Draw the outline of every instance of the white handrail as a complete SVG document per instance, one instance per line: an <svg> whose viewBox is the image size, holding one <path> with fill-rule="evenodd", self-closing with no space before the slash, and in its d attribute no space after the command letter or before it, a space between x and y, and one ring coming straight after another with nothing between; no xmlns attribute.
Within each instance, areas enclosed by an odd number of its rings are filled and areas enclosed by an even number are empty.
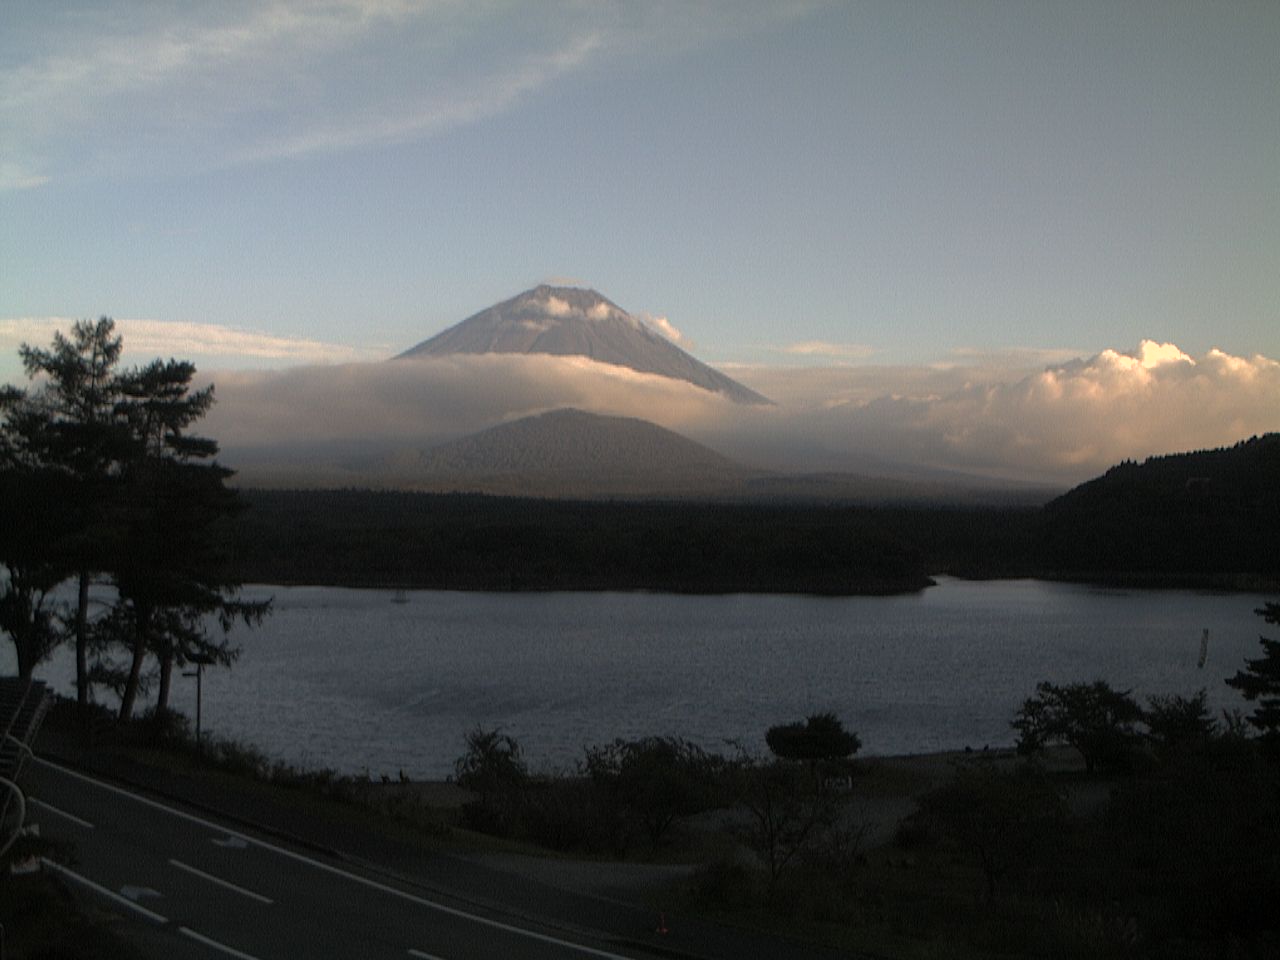
<svg viewBox="0 0 1280 960"><path fill-rule="evenodd" d="M25 821L26 800L22 791L15 782L4 777L0 777L0 785L11 790L17 801L17 814L16 824L13 831L13 835L0 845L0 858L4 855L21 834ZM7 810L7 802L1 809Z"/></svg>

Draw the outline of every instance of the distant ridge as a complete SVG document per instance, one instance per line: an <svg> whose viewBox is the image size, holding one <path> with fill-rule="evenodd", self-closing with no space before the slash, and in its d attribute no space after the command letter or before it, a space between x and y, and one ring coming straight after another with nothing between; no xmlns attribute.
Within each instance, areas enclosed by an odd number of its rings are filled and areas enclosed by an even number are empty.
<svg viewBox="0 0 1280 960"><path fill-rule="evenodd" d="M689 355L638 318L625 311L592 289L541 285L479 312L399 355L396 359L430 356L495 353L582 356L601 362L684 381L744 404L767 404L771 401Z"/></svg>
<svg viewBox="0 0 1280 960"><path fill-rule="evenodd" d="M640 419L598 415L568 408L515 420L421 452L415 461L398 459L397 472L418 488L562 496L693 494L719 490L742 481L749 473L743 466L677 433Z"/></svg>

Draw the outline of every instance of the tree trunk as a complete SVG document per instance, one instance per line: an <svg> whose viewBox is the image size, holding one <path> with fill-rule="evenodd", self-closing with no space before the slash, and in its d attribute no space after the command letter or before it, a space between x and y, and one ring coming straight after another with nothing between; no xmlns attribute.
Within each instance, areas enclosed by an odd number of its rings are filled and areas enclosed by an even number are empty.
<svg viewBox="0 0 1280 960"><path fill-rule="evenodd" d="M86 713L89 699L89 685L87 661L87 615L90 579L90 571L82 570L79 576L78 602L75 619L76 669L77 699L79 713L83 719Z"/></svg>
<svg viewBox="0 0 1280 960"><path fill-rule="evenodd" d="M155 712L157 716L168 711L168 704L170 695L173 663L173 656L171 652L160 657L160 667L159 682Z"/></svg>
<svg viewBox="0 0 1280 960"><path fill-rule="evenodd" d="M12 628L18 676L20 680L28 681L32 678L34 669L39 660L38 645L35 628L32 621L34 617L32 606L23 594L19 594L17 601L22 605L21 616L16 626Z"/></svg>
<svg viewBox="0 0 1280 960"><path fill-rule="evenodd" d="M36 660L32 654L30 639L20 636L15 644L17 664L18 678L23 681L29 681L32 677Z"/></svg>
<svg viewBox="0 0 1280 960"><path fill-rule="evenodd" d="M148 648L146 624L149 618L141 611L136 611L136 618L130 672L121 695L121 702L118 716L121 721L127 721L131 719L141 680L142 668Z"/></svg>

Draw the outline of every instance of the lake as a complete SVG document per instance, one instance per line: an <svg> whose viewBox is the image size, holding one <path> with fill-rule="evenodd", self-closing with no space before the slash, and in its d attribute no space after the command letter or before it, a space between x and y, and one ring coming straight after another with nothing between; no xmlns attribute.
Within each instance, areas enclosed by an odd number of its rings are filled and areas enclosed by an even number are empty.
<svg viewBox="0 0 1280 960"><path fill-rule="evenodd" d="M352 773L444 777L462 751L464 733L478 725L501 726L520 741L534 769L571 769L584 745L653 734L676 734L721 751L727 739L761 750L766 727L829 709L862 737L864 755L1008 745L1014 741L1008 722L1038 681L1107 680L1144 698L1153 693L1192 694L1204 686L1215 709L1247 706L1223 681L1260 653L1257 638L1268 626L1252 611L1270 597L1177 590L1118 590L1030 580L976 582L942 578L937 586L910 596L840 598L772 595L691 596L639 593L489 593L409 592L397 603L389 591L309 587L250 587L247 598L274 597L274 613L260 628L234 633L244 652L232 668L205 671L203 709L205 730L251 742L275 758ZM66 648L38 672L62 692L73 693L73 658ZM176 680L173 706L195 717L195 680ZM1197 668L1202 629L1211 630L1207 664ZM0 649L0 671L13 672L12 649Z"/></svg>

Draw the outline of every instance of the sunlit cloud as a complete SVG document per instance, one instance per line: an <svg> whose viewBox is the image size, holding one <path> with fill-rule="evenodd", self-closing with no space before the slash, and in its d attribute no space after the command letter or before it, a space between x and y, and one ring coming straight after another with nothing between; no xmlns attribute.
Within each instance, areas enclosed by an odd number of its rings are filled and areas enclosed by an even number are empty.
<svg viewBox="0 0 1280 960"><path fill-rule="evenodd" d="M644 311L633 315L638 320L656 331L668 340L686 349L691 349L692 345L682 332L673 325L665 315L655 315Z"/></svg>
<svg viewBox="0 0 1280 960"><path fill-rule="evenodd" d="M25 169L18 164L9 162L0 162L0 192L33 189L47 184L51 178L44 175L31 172Z"/></svg>
<svg viewBox="0 0 1280 960"><path fill-rule="evenodd" d="M554 296L549 296L543 302L543 310L552 316L557 317L565 317L577 311L564 299Z"/></svg>
<svg viewBox="0 0 1280 960"><path fill-rule="evenodd" d="M1000 348L956 347L949 350L947 358L933 362L931 366L939 369L958 366L967 367L976 366L1009 369L1019 369L1036 368L1065 363L1082 356L1085 352L1075 348L1051 348L1017 346Z"/></svg>
<svg viewBox="0 0 1280 960"><path fill-rule="evenodd" d="M875 348L867 345L855 343L836 343L827 341L809 340L784 345L772 348L774 352L798 357L843 360L864 359L875 354Z"/></svg>
<svg viewBox="0 0 1280 960"><path fill-rule="evenodd" d="M1280 429L1280 363L1262 356L1234 357L1215 349L1196 361L1173 345L1146 341L1131 353L1109 349L1012 378L993 367L901 368L852 368L817 371L737 371L737 377L756 389L767 389L793 419L790 428L821 443L825 450L855 454L861 451L927 466L1015 477L1077 481L1102 471L1120 460L1230 444L1248 436Z"/></svg>
<svg viewBox="0 0 1280 960"><path fill-rule="evenodd" d="M329 343L302 338L293 338L213 324L126 318L116 320L116 328L123 341L126 362L143 362L157 356L189 358L199 366L240 367L246 366L347 363L386 356L386 350ZM12 357L21 344L43 347L51 343L56 332L68 334L76 320L69 318L18 318L0 320L0 353Z"/></svg>

